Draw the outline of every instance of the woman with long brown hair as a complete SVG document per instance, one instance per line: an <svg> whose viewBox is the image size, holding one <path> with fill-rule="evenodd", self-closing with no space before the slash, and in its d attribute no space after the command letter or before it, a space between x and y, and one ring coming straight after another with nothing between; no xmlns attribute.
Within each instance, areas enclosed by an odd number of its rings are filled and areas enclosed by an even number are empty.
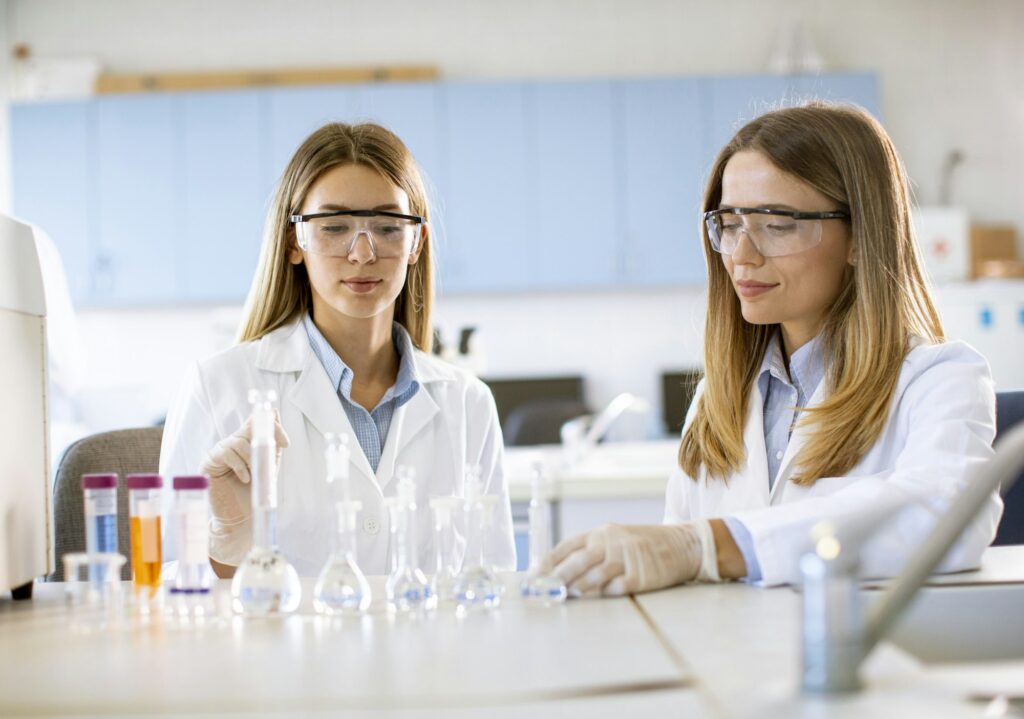
<svg viewBox="0 0 1024 719"><path fill-rule="evenodd" d="M483 382L431 356L433 285L429 208L420 169L401 139L379 125L330 123L316 131L300 145L281 177L268 217L260 263L249 295L237 345L194 366L167 421L161 454L161 474L208 474L212 514L210 556L218 575L230 576L252 544L249 473L251 429L248 390L275 390L281 402L277 444L283 447L279 468L278 544L301 575L316 575L328 556L333 530L324 456L327 433L351 436L351 498L363 503L357 538L360 564L368 575L388 572L389 521L383 498L396 495L395 469L405 464L417 471L417 505L425 509L434 495L461 495L466 471L479 471L485 492L500 497L490 534L484 539L490 561L499 569L513 569L515 554L507 487L502 472L502 439L493 398ZM415 531L422 558L432 557L433 533L428 511L420 511ZM464 550L464 540L458 539L455 554Z"/></svg>
<svg viewBox="0 0 1024 719"><path fill-rule="evenodd" d="M889 136L873 117L854 107L816 102L767 113L745 125L719 153L706 184L702 232L709 281L703 376L687 416L679 452L679 470L669 479L664 526L607 526L561 543L548 558L576 595L635 593L686 582L744 578L770 585L797 581L799 557L809 549L814 524L898 507L861 551L861 566L867 576L892 576L980 463L990 456L994 431L994 389L986 360L963 342L947 341L932 301L913 232L906 175ZM943 562L945 571L974 567L994 536L1003 506L996 494Z"/></svg>

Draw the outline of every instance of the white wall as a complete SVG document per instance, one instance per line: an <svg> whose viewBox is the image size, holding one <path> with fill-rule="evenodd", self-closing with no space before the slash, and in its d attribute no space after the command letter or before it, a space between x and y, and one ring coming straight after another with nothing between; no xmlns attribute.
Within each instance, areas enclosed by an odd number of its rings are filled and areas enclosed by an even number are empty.
<svg viewBox="0 0 1024 719"><path fill-rule="evenodd" d="M961 149L967 157L953 184L953 201L968 208L974 220L1012 223L1024 229L1024 193L1019 173L1024 164L1024 3L1017 0L861 0L857 2L812 2L808 0L733 0L716 4L698 0L520 0L514 4L471 0L284 1L210 0L0 0L7 44L27 43L37 56L97 55L109 71L130 72L414 63L437 65L445 78L517 78L704 74L758 72L765 68L777 31L800 16L830 70L873 70L881 73L883 119L902 153L923 205L938 200L939 171L949 150ZM587 376L593 403L602 403L618 391L631 390L657 400L657 373L699 362L703 303L698 289L453 298L441 302L437 319L449 336L462 324L480 325L492 376L579 371ZM128 387L120 396L143 418L159 411L188 361L227 343L238 308L82 312L83 328L90 340L90 375L93 388ZM6 187L7 168L0 162L0 191ZM0 138L6 138L6 115L0 111Z"/></svg>

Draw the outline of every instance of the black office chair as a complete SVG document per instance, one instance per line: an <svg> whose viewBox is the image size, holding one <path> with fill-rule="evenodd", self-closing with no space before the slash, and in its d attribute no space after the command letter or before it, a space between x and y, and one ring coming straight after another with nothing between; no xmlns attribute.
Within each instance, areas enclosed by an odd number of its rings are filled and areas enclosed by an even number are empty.
<svg viewBox="0 0 1024 719"><path fill-rule="evenodd" d="M506 446L525 446L543 444L558 444L561 440L560 429L564 423L577 417L590 414L590 410L582 402L572 399L547 399L527 402L510 411L505 420L503 428L504 442Z"/></svg>
<svg viewBox="0 0 1024 719"><path fill-rule="evenodd" d="M1005 505L1004 512L993 545L1001 545L1024 544L1024 474L1023 472L1009 490L1004 492L1002 497ZM997 392L996 405L996 437L1020 422L1024 421L1024 390Z"/></svg>

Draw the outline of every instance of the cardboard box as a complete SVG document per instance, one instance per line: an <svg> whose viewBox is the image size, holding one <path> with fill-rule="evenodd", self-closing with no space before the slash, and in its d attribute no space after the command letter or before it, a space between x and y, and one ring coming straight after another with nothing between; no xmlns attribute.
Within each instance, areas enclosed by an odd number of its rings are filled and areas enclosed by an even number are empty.
<svg viewBox="0 0 1024 719"><path fill-rule="evenodd" d="M991 261L1013 261L1018 259L1016 243L1016 231L1014 225L994 225L972 224L970 230L970 276L972 280L982 276L992 276L991 272L982 270L982 264Z"/></svg>

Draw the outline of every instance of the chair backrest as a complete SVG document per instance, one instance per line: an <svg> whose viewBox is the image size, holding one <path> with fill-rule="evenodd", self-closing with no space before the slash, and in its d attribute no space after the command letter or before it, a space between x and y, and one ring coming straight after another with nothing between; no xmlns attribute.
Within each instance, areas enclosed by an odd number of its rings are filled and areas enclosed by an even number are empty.
<svg viewBox="0 0 1024 719"><path fill-rule="evenodd" d="M91 473L117 473L119 477L118 498L118 547L121 554L130 557L128 494L124 482L126 475L134 473L154 473L158 471L163 427L147 427L106 432L85 437L71 445L65 453L57 471L54 490L55 571L47 577L49 581L62 581L64 576L62 558L65 553L85 551L85 530L83 496L81 485L81 475ZM131 579L130 565L127 561L122 571L122 579Z"/></svg>
<svg viewBox="0 0 1024 719"><path fill-rule="evenodd" d="M993 545L1024 544L1024 472L1011 487L1003 492L1004 512ZM997 392L996 405L996 437L1020 422L1024 422L1024 390Z"/></svg>
<svg viewBox="0 0 1024 719"><path fill-rule="evenodd" d="M547 399L527 402L513 409L506 418L503 430L505 446L522 446L544 444L558 444L561 440L560 428L566 421L591 413L586 405L575 399Z"/></svg>

